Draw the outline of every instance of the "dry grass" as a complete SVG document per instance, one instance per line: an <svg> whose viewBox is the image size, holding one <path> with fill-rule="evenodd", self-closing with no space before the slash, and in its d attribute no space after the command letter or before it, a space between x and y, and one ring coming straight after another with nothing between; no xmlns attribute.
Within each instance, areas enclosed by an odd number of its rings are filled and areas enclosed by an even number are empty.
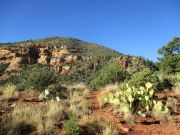
<svg viewBox="0 0 180 135"><path fill-rule="evenodd" d="M100 135L98 134L107 135L118 135L119 132L118 132L117 128L114 124L110 123L108 123L108 124L103 121L99 119L100 120L94 120L90 118L84 118L86 119L81 119L80 124L82 127L86 127L85 129L89 131L85 131L91 134L93 134Z"/></svg>
<svg viewBox="0 0 180 135"><path fill-rule="evenodd" d="M35 126L38 133L39 134L51 134L55 132L56 132L56 128L54 124L58 121L62 114L62 111L63 109L60 103L55 101L47 101L49 102L34 105L32 104L19 103L15 105L15 107L12 113L9 114L5 117L7 118L3 120L3 124L6 129L7 129L9 135L10 134L14 132L14 131L20 123L24 123Z"/></svg>
<svg viewBox="0 0 180 135"><path fill-rule="evenodd" d="M178 103L177 99L170 97L168 97L167 100L166 104L170 109L171 107L172 111L177 112L177 101Z"/></svg>
<svg viewBox="0 0 180 135"><path fill-rule="evenodd" d="M69 102L70 106L69 107L69 111L70 111L78 115L78 116L82 116L87 114L90 106L90 103L88 99L87 101L86 97L85 99L82 92L75 91L70 93Z"/></svg>
<svg viewBox="0 0 180 135"><path fill-rule="evenodd" d="M86 125L84 124L88 123L92 122L92 118L91 118L87 115L83 115L80 120L79 123L81 125Z"/></svg>
<svg viewBox="0 0 180 135"><path fill-rule="evenodd" d="M110 84L108 85L101 89L104 91L116 91L118 88L118 84Z"/></svg>
<svg viewBox="0 0 180 135"><path fill-rule="evenodd" d="M74 86L68 87L70 94L68 100L65 99L62 103L51 100L45 102L33 104L31 103L26 103L22 102L14 103L14 110L10 113L7 114L3 116L3 120L0 123L0 133L4 128L7 132L4 134L10 135L12 134L24 124L31 125L34 127L34 131L38 134L47 134L45 135L51 134L64 135L65 131L63 129L59 129L54 125L60 123L65 120L65 112L63 111L64 107L62 104L68 105L67 111L77 114L81 120L82 121L86 121L84 122L90 121L89 114L90 103L88 98L87 97L89 94L89 89L84 85L80 84ZM34 93L30 90L28 93L24 92L21 92L19 97L24 98L25 96L30 97L32 97L32 95L36 95L38 93ZM9 91L9 87L13 90L15 91L14 87L12 87L8 86L7 88ZM12 95L8 97L14 97L15 94L9 94ZM3 91L4 92L5 88Z"/></svg>
<svg viewBox="0 0 180 135"><path fill-rule="evenodd" d="M175 95L180 96L180 83L179 83L174 87L174 91Z"/></svg>
<svg viewBox="0 0 180 135"><path fill-rule="evenodd" d="M22 99L23 98L34 97L34 98L39 96L40 94L40 92L36 90L30 89L26 89L25 91L21 91L19 95Z"/></svg>
<svg viewBox="0 0 180 135"><path fill-rule="evenodd" d="M135 117L132 113L128 112L126 113L124 113L124 120L125 120L127 124L131 125L135 125Z"/></svg>
<svg viewBox="0 0 180 135"><path fill-rule="evenodd" d="M89 90L86 85L85 85L81 83L80 84L76 84L71 86L68 86L68 89L70 89L70 91L76 91L82 94L80 95L84 97L85 97L89 95Z"/></svg>
<svg viewBox="0 0 180 135"><path fill-rule="evenodd" d="M30 125L30 126L26 128L30 128L33 127L33 131L37 134L43 135L41 134L51 135L49 134L65 135L65 130L63 129L59 129L54 125L60 123L65 120L63 119L66 117L63 117L64 113L62 103L54 101L55 100L50 100L48 101L34 104L30 103L26 103L22 102L14 103L14 109L12 112L5 115L0 123L0 133L4 128L6 131L4 134L10 135L18 132L19 133L24 124L25 125ZM86 129L89 130L94 133L106 135L112 134L113 135L117 135L117 131L115 127L114 126L110 124L108 125L103 122L99 120L98 121L98 122L93 120L89 117L91 104L88 98L89 94L89 90L86 86L82 84L77 84L79 85L69 86L68 88L70 92L69 99L64 101L68 104L68 111L77 114L80 120L78 125L83 126L89 127ZM4 91L10 91L10 93L8 93L6 97L14 97L18 96L15 93L16 91L14 86L8 85L3 91L3 97L4 95ZM38 93L34 93L30 90L27 92L21 92L19 97L26 97L24 96L31 97L37 94ZM103 89L105 89L105 91L111 91L117 89L117 85L110 85Z"/></svg>
<svg viewBox="0 0 180 135"><path fill-rule="evenodd" d="M172 118L170 114L170 112L169 112L165 114L160 111L159 111L155 109L153 109L152 112L153 117L160 120L162 123L168 123L172 122Z"/></svg>
<svg viewBox="0 0 180 135"><path fill-rule="evenodd" d="M105 87L101 89L101 92L99 96L98 95L99 104L100 102L100 107L103 107L106 103L106 101L104 101L104 98L106 94L110 92L117 91L118 89L118 85L116 84L111 84L109 85L108 85Z"/></svg>
<svg viewBox="0 0 180 135"><path fill-rule="evenodd" d="M5 85L7 86L1 87L1 89L3 94L2 95L3 100L4 99L17 98L19 96L19 92L16 90L16 86L12 85Z"/></svg>
<svg viewBox="0 0 180 135"><path fill-rule="evenodd" d="M110 125L105 124L103 128L103 135L118 135L119 134L117 128L112 124L108 124Z"/></svg>
<svg viewBox="0 0 180 135"><path fill-rule="evenodd" d="M89 89L83 84L75 84L77 85L69 86L68 88L70 92L69 101L69 111L74 113L79 116L83 116L87 114L89 110L91 104L89 100L88 101L87 97L89 94Z"/></svg>
<svg viewBox="0 0 180 135"><path fill-rule="evenodd" d="M60 121L62 117L61 116L63 112L63 107L60 102L54 101L55 100L51 100L49 101L44 104L43 105L45 109L45 114L48 118L52 119L56 122Z"/></svg>

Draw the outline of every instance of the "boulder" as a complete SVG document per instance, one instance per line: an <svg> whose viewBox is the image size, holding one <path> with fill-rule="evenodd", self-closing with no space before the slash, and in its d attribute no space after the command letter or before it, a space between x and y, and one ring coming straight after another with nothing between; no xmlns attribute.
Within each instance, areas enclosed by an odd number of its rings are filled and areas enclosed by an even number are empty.
<svg viewBox="0 0 180 135"><path fill-rule="evenodd" d="M55 50L52 52L52 56L58 58L62 57L63 55L63 53L59 50Z"/></svg>
<svg viewBox="0 0 180 135"><path fill-rule="evenodd" d="M19 69L24 65L25 66L29 64L30 62L30 58L26 56L22 57L23 56L19 56L17 57L15 56L10 63L10 64L7 68L6 70L9 71L14 70L18 70Z"/></svg>
<svg viewBox="0 0 180 135"><path fill-rule="evenodd" d="M52 65L56 65L57 61L57 58L53 57L52 57L50 61L51 66Z"/></svg>
<svg viewBox="0 0 180 135"><path fill-rule="evenodd" d="M38 61L39 64L49 64L50 62L50 58L52 54L47 48L40 48L40 51Z"/></svg>
<svg viewBox="0 0 180 135"><path fill-rule="evenodd" d="M11 50L10 50L3 48L1 49L0 50L0 56L3 56L8 54L11 53Z"/></svg>
<svg viewBox="0 0 180 135"><path fill-rule="evenodd" d="M69 55L69 56L65 58L65 62L68 63L72 63L77 61L80 60L80 57L78 56Z"/></svg>
<svg viewBox="0 0 180 135"><path fill-rule="evenodd" d="M73 61L73 55L70 55L66 57L65 60L66 63L72 63Z"/></svg>
<svg viewBox="0 0 180 135"><path fill-rule="evenodd" d="M58 65L62 65L60 64L64 63L64 59L62 58L61 58L52 57L50 61L50 64L55 66Z"/></svg>
<svg viewBox="0 0 180 135"><path fill-rule="evenodd" d="M70 54L69 50L67 49L62 49L61 52L63 54Z"/></svg>
<svg viewBox="0 0 180 135"><path fill-rule="evenodd" d="M38 63L41 64L48 64L48 56L44 54L40 54L40 58L38 59Z"/></svg>
<svg viewBox="0 0 180 135"><path fill-rule="evenodd" d="M52 57L61 57L65 54L69 54L69 51L68 50L63 48L64 49L56 49L52 51Z"/></svg>
<svg viewBox="0 0 180 135"><path fill-rule="evenodd" d="M21 68L21 65L19 61L21 60L18 58L19 59L15 59L15 61L12 61L9 66L8 66L6 70L9 71L13 70L17 70Z"/></svg>

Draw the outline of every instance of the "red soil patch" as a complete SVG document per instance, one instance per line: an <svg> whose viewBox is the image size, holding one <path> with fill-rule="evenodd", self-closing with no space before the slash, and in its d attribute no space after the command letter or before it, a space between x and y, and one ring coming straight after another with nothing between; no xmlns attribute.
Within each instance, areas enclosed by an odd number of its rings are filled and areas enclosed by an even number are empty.
<svg viewBox="0 0 180 135"><path fill-rule="evenodd" d="M150 117L148 118L143 118L139 116L136 116L135 119L135 126L130 126L125 123L122 117L122 116L115 114L112 112L111 111L112 107L113 106L109 105L101 109L99 104L98 97L99 96L101 91L92 91L90 94L90 96L92 100L92 107L93 111L92 118L97 120L100 119L106 122L106 123L110 123L114 124L118 128L120 133L122 134L137 135L176 135L180 135L180 115L176 114L177 115L172 115L173 123L163 124L161 122ZM165 94L160 93L162 94L157 95L157 99L158 98L162 100L161 97L167 97L172 95L163 93ZM180 97L176 97L178 101L177 105L177 109L179 113L180 111Z"/></svg>

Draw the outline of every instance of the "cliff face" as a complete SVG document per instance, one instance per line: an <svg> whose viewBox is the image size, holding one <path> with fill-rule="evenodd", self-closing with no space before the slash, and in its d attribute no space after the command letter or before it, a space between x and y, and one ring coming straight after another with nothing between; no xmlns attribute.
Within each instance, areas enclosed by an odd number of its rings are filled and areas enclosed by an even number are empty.
<svg viewBox="0 0 180 135"><path fill-rule="evenodd" d="M64 63L74 63L81 59L81 57L80 56L76 56L76 54L78 51L73 48L69 47L63 47L63 46L59 48L54 47L42 46L30 46L32 47L22 48L17 50L16 48L0 48L0 52L2 52L0 58L0 63L10 63L6 71L18 70L25 66L31 65L34 64L48 64L53 65L56 70L61 74L64 74L69 72L71 68L70 66L63 66Z"/></svg>

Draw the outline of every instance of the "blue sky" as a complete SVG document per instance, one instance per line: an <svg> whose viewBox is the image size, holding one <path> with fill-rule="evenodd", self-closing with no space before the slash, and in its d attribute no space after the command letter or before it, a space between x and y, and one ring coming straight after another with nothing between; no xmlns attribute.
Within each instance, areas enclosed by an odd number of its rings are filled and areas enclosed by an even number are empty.
<svg viewBox="0 0 180 135"><path fill-rule="evenodd" d="M0 42L11 42L32 39L37 39L50 36L59 36L72 37L87 41L94 42L105 46L126 54L137 55L156 61L158 48L165 44L175 36L180 36L180 0L0 0Z"/></svg>

